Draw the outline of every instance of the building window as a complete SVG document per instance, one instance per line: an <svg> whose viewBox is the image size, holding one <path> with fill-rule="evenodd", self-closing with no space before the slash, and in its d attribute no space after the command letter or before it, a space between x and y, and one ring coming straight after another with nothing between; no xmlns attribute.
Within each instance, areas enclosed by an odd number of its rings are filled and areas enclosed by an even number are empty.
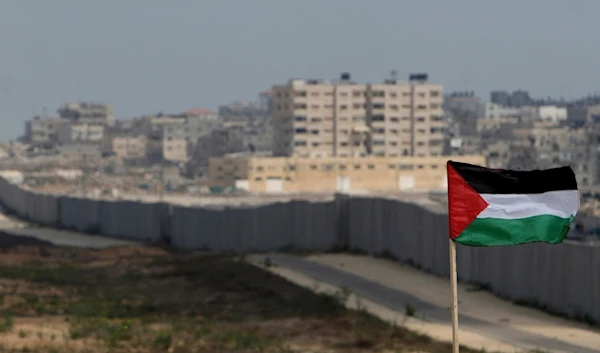
<svg viewBox="0 0 600 353"><path fill-rule="evenodd" d="M346 165L342 164L338 164L340 165L338 166L340 170L345 170L346 169Z"/></svg>
<svg viewBox="0 0 600 353"><path fill-rule="evenodd" d="M369 164L368 167L368 169L375 169L375 165L373 164Z"/></svg>
<svg viewBox="0 0 600 353"><path fill-rule="evenodd" d="M373 91L372 94L373 97L383 97L385 96L385 92L383 91Z"/></svg>
<svg viewBox="0 0 600 353"><path fill-rule="evenodd" d="M438 91L430 91L430 97L438 97L440 96L440 92Z"/></svg>
<svg viewBox="0 0 600 353"><path fill-rule="evenodd" d="M341 105L340 108L340 110L347 110L348 106L346 105Z"/></svg>
<svg viewBox="0 0 600 353"><path fill-rule="evenodd" d="M306 109L307 105L305 104L294 104L294 109Z"/></svg>
<svg viewBox="0 0 600 353"><path fill-rule="evenodd" d="M411 164L400 164L399 167L400 170L413 170L414 168L415 167ZM407 152L406 149L405 152Z"/></svg>
<svg viewBox="0 0 600 353"><path fill-rule="evenodd" d="M353 97L361 97L363 95L362 91L353 91Z"/></svg>
<svg viewBox="0 0 600 353"><path fill-rule="evenodd" d="M354 167L354 169L359 170L357 169L361 169L361 165L359 164L355 164Z"/></svg>
<svg viewBox="0 0 600 353"><path fill-rule="evenodd" d="M303 134L307 132L307 129L305 128L296 128L295 131L296 134Z"/></svg>
<svg viewBox="0 0 600 353"><path fill-rule="evenodd" d="M317 169L317 165L313 164L311 164L310 167L312 170L316 170Z"/></svg>
<svg viewBox="0 0 600 353"><path fill-rule="evenodd" d="M294 119L296 121L306 121L306 117L304 116L295 116Z"/></svg>
<svg viewBox="0 0 600 353"><path fill-rule="evenodd" d="M373 116L372 116L371 120L374 121L385 121L385 116L383 115L375 115Z"/></svg>
<svg viewBox="0 0 600 353"><path fill-rule="evenodd" d="M390 168L388 169L395 169L396 167L396 165L392 164L391 163L388 167Z"/></svg>
<svg viewBox="0 0 600 353"><path fill-rule="evenodd" d="M373 109L382 109L384 108L384 104L382 103L373 103L372 106Z"/></svg>
<svg viewBox="0 0 600 353"><path fill-rule="evenodd" d="M263 179L261 177L257 177L256 176L255 181L260 181Z"/></svg>

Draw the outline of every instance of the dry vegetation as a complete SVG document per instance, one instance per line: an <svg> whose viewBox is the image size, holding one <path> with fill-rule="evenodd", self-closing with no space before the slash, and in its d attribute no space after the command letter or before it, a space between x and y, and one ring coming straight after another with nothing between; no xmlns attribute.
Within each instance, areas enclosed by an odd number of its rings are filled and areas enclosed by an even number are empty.
<svg viewBox="0 0 600 353"><path fill-rule="evenodd" d="M111 249L96 251L32 245L1 250L0 261L0 352L316 352L451 352L448 345L384 322L361 311L345 310L343 296L317 295L235 257L189 255L145 247ZM462 348L460 352L473 352Z"/></svg>

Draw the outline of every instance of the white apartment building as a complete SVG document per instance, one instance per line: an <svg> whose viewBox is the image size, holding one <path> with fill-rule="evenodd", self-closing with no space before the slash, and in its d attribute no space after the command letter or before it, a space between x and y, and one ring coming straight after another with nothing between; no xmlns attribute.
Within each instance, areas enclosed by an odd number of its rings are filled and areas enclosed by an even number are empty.
<svg viewBox="0 0 600 353"><path fill-rule="evenodd" d="M494 120L495 119L499 120L506 119L520 119L523 113L521 109L517 107L504 106L494 103L486 103L482 105L481 118Z"/></svg>
<svg viewBox="0 0 600 353"><path fill-rule="evenodd" d="M567 107L547 106L541 106L537 108L537 113L538 119L549 122L553 122L556 123L567 120Z"/></svg>
<svg viewBox="0 0 600 353"><path fill-rule="evenodd" d="M444 149L443 134L446 124L443 118L443 86L426 83L427 75L414 75L409 83L400 83L394 80L389 80L381 84L357 84L351 81L349 74L343 74L340 81L333 83L322 80L291 80L285 85L277 85L273 87L273 127L274 131L273 152L275 156L321 157L334 156L344 157L373 155L384 156L431 156L441 155Z"/></svg>
<svg viewBox="0 0 600 353"><path fill-rule="evenodd" d="M58 142L63 145L80 142L99 143L103 141L105 127L103 125L79 124L61 123L58 128Z"/></svg>

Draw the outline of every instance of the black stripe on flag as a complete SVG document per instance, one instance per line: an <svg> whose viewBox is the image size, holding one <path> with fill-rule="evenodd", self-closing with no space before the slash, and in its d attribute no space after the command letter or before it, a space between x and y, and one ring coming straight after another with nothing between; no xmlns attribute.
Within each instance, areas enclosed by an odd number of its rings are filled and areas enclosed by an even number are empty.
<svg viewBox="0 0 600 353"><path fill-rule="evenodd" d="M465 180L474 190L480 194L537 194L551 191L572 190L577 190L577 182L573 170L569 167L562 167L543 170L519 171L496 169L491 169L479 166L459 162L449 161L449 163Z"/></svg>

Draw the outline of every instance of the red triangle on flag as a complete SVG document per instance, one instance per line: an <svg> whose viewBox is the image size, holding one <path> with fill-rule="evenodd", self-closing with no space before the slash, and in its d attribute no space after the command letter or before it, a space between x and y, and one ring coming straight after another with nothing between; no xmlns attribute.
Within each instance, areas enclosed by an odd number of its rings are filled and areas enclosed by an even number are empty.
<svg viewBox="0 0 600 353"><path fill-rule="evenodd" d="M447 165L448 191L449 232L450 239L454 239L462 233L489 204L478 194L452 166L449 162Z"/></svg>

